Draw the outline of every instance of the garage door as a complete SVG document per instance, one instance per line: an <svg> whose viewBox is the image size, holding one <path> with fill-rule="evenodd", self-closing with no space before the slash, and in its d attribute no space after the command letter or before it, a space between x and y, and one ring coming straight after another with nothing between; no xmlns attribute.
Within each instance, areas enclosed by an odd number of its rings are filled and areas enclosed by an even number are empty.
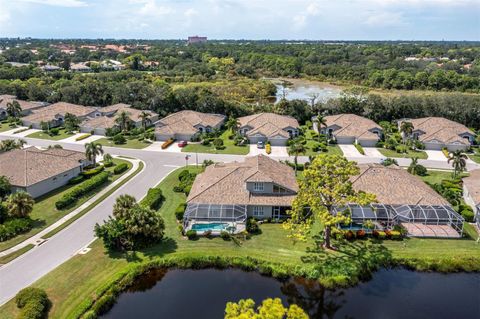
<svg viewBox="0 0 480 319"><path fill-rule="evenodd" d="M271 139L269 140L271 145L274 146L284 146L286 145L288 140L286 139L280 139L276 138L278 139Z"/></svg>
<svg viewBox="0 0 480 319"><path fill-rule="evenodd" d="M354 144L355 140L355 138L353 137L335 137L338 144Z"/></svg>
<svg viewBox="0 0 480 319"><path fill-rule="evenodd" d="M442 149L444 145L440 143L430 143L426 142L428 143L424 143L425 147L425 149L430 150L442 150Z"/></svg>
<svg viewBox="0 0 480 319"><path fill-rule="evenodd" d="M267 139L266 137L251 137L249 138L250 144L256 144L259 142L257 141L261 141L265 143L266 143Z"/></svg>
<svg viewBox="0 0 480 319"><path fill-rule="evenodd" d="M376 140L360 140L358 141L361 146L366 147L375 147L377 142Z"/></svg>

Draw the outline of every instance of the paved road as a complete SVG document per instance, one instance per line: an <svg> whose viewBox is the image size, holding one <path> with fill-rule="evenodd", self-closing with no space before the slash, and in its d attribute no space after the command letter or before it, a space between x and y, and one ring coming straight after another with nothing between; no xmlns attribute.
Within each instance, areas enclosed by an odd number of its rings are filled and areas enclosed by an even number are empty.
<svg viewBox="0 0 480 319"><path fill-rule="evenodd" d="M115 148L104 147L105 151L112 154L133 157L143 160L146 168L129 182L117 190L108 198L82 217L38 247L34 248L18 258L0 268L0 305L8 301L21 289L30 285L66 261L87 245L94 239L93 228L96 223L100 223L108 217L116 197L121 194L131 194L139 199L145 194L147 189L155 185L175 168L186 164L185 158L186 154ZM188 164L195 163L197 155L199 164L205 159L225 162L237 160L242 161L245 156L204 154L192 154ZM60 144L69 149L83 151L83 145L35 139L23 138L30 145L45 147L51 144ZM448 169L449 165L444 162L424 160L420 162L425 166L435 168ZM349 158L360 163L379 162L380 158L369 158L365 156L359 158ZM405 159L399 159L400 165L408 165L411 160ZM12 137L0 136L0 140ZM301 158L302 163L307 158Z"/></svg>

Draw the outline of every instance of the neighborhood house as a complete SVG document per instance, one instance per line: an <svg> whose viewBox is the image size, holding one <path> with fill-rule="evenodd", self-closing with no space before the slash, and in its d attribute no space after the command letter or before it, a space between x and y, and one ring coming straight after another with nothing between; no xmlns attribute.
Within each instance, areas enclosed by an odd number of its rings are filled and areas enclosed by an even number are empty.
<svg viewBox="0 0 480 319"><path fill-rule="evenodd" d="M211 229L218 230L230 230L234 232L245 230L245 222L248 216L260 219L265 219L269 218L278 219L285 217L298 190L297 182L292 168L263 155L252 157L247 157L244 162L219 163L208 166L204 172L198 175L194 182L190 193L187 199L187 205L184 216L184 222L185 230L193 229L199 231Z"/></svg>
<svg viewBox="0 0 480 319"><path fill-rule="evenodd" d="M293 117L271 113L262 113L243 117L238 119L239 124L239 133L247 137L251 144L255 144L259 142L267 143L268 141L273 146L285 146L290 138L298 136L299 132L299 125L297 120Z"/></svg>
<svg viewBox="0 0 480 319"><path fill-rule="evenodd" d="M89 164L85 157L84 153L80 152L62 149L55 149L41 150L34 147L26 148L0 153L0 176L6 176L12 186L13 191L25 191L35 198L47 193L57 188L67 184L70 179L79 175L85 165Z"/></svg>
<svg viewBox="0 0 480 319"><path fill-rule="evenodd" d="M372 120L353 114L338 114L340 115L325 116L326 126L319 125L314 116L312 119L314 130L318 133L326 135L330 139L335 139L340 144L359 144L365 147L374 147L379 140L381 139L383 132L382 128Z"/></svg>
<svg viewBox="0 0 480 319"><path fill-rule="evenodd" d="M335 213L340 213L346 209L350 210L352 223L340 226L345 229L357 230L362 229L369 231L365 221L373 221L373 229L382 230L390 230L396 225L403 225L410 236L419 237L450 237L457 238L462 236L464 218L458 214L445 199L419 178L394 165L388 167L378 164L361 164L360 169L360 174L351 179L354 190L362 191L376 195L376 202L368 206L360 206L353 203L345 207L337 208Z"/></svg>
<svg viewBox="0 0 480 319"><path fill-rule="evenodd" d="M412 122L413 128L412 137L422 142L427 150L441 150L445 147L449 151L466 150L474 143L475 135L472 131L462 124L440 117L425 117L427 118L409 119L404 119L399 121L399 127L403 121Z"/></svg>
<svg viewBox="0 0 480 319"><path fill-rule="evenodd" d="M208 114L189 110L179 111L161 119L155 123L155 135L157 141L165 141L169 139L183 140L188 141L192 139L192 137L198 134L211 132L214 129L219 129L223 124L225 122L226 116L218 114Z"/></svg>
<svg viewBox="0 0 480 319"><path fill-rule="evenodd" d="M463 178L463 187L464 199L467 204L471 206L475 214L475 219L480 229L480 169L475 170L471 171L468 177Z"/></svg>
<svg viewBox="0 0 480 319"><path fill-rule="evenodd" d="M23 116L32 113L32 111L39 109L45 106L48 103L40 102L31 102L17 99L16 96L10 95L0 95L0 120L6 119L8 117L7 108L7 104L11 103L16 100L19 104L22 110L22 114Z"/></svg>
<svg viewBox="0 0 480 319"><path fill-rule="evenodd" d="M31 126L36 129L42 129L42 123L47 123L50 128L54 127L63 126L66 113L74 114L78 119L82 120L90 116L101 116L94 107L85 106L79 105L63 102L58 102L42 108L35 110L30 114L26 116L21 119L24 126Z"/></svg>

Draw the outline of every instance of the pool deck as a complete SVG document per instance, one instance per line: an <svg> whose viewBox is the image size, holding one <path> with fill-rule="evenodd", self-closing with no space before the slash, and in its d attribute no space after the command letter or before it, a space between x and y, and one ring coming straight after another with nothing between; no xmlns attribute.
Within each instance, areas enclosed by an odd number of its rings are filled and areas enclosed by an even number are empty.
<svg viewBox="0 0 480 319"><path fill-rule="evenodd" d="M195 223L196 225L203 224L224 224L229 225L222 229L211 229L211 234L214 235L219 235L223 231L228 231L227 228L234 227L235 229L232 234L237 234L242 232L246 230L246 226L245 223L229 222L204 221L197 221L193 220L189 222L187 227L185 227L185 231L193 230L192 229L192 227ZM202 235L204 233L209 230L196 230L198 235Z"/></svg>
<svg viewBox="0 0 480 319"><path fill-rule="evenodd" d="M454 228L448 225L427 225L420 223L402 223L403 227L408 231L408 236L417 237L426 237L447 238L460 238L461 236Z"/></svg>

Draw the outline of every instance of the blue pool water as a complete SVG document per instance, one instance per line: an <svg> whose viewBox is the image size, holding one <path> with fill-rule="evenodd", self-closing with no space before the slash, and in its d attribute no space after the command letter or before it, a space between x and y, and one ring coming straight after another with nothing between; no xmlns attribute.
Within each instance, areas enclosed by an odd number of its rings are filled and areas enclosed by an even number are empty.
<svg viewBox="0 0 480 319"><path fill-rule="evenodd" d="M228 224L224 223L209 223L205 224L193 224L191 229L194 230L198 231L219 230L225 230L228 226Z"/></svg>

